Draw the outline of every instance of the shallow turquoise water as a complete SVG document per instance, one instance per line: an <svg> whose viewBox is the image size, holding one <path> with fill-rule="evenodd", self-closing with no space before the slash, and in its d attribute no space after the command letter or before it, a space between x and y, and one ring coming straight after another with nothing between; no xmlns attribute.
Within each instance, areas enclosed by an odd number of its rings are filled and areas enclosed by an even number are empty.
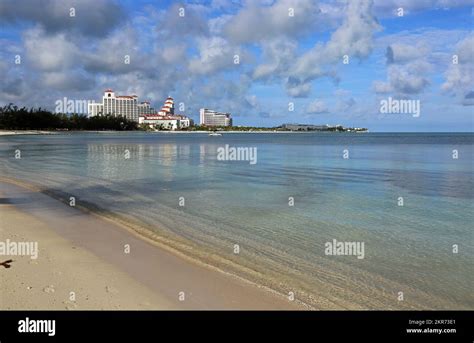
<svg viewBox="0 0 474 343"><path fill-rule="evenodd" d="M195 243L204 251L215 254L252 270L244 276L284 292L294 291L298 297L320 308L474 308L474 275L473 212L474 186L473 152L474 134L324 134L318 133L284 134L225 134L221 137L210 137L204 134L77 133L64 135L0 137L0 173L76 196L79 201L85 201ZM365 242L365 259L358 259L354 256L326 256L324 244L332 240ZM225 145L257 148L257 163L253 166L247 161L217 161L217 149ZM459 253L453 255L452 244L459 244ZM21 159L14 159L15 149L21 150ZM239 244L240 254L234 254L234 244ZM452 159L453 149L458 150L459 158ZM403 197L404 206L397 206L398 197ZM398 301L399 291L404 293L404 301ZM349 153L349 159L342 158L345 148ZM294 206L289 206L289 197L294 197ZM124 158L128 149L131 158ZM179 206L181 196L185 206Z"/></svg>

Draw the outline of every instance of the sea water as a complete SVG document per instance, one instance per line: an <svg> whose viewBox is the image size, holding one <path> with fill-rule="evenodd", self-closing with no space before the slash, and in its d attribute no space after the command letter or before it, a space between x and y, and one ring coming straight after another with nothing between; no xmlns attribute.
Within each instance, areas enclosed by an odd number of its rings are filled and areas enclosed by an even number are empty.
<svg viewBox="0 0 474 343"><path fill-rule="evenodd" d="M268 287L322 309L474 309L474 249L473 238L474 208L473 152L474 134L422 133L228 133L213 137L200 133L75 133L0 137L0 175L15 178L41 186L46 191L74 196L78 204L83 203L166 237L170 243L177 241L176 248L217 267ZM226 147L255 149L255 162L217 158L219 149ZM327 254L327 246L332 242L341 242L343 247L364 244L363 258L344 253Z"/></svg>

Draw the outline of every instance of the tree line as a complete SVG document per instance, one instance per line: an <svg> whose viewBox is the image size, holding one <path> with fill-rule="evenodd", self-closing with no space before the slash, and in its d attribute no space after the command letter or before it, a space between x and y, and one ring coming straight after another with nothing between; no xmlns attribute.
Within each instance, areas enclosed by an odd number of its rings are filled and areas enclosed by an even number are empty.
<svg viewBox="0 0 474 343"><path fill-rule="evenodd" d="M83 114L74 114L54 113L41 108L34 108L18 107L12 104L0 107L0 129L9 130L102 130L113 130L122 131L139 129L138 123L132 121L120 116L105 115L89 117Z"/></svg>

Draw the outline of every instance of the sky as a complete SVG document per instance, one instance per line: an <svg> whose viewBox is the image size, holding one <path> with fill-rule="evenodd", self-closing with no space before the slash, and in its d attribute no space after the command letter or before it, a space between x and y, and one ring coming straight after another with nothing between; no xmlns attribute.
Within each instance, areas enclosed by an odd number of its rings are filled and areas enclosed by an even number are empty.
<svg viewBox="0 0 474 343"><path fill-rule="evenodd" d="M474 0L336 0L332 1L302 0L243 0L146 1L138 0L0 0L0 105L34 106L54 110L56 101L62 99L100 101L105 89L111 88L119 95L137 94L140 101L149 100L155 108L160 108L168 95L174 98L178 113L186 114L197 121L201 107L232 113L234 125L257 126L277 126L284 123L325 124L367 128L377 132L474 131ZM408 113L383 113L381 104L390 100L408 100L420 105L419 116Z"/></svg>

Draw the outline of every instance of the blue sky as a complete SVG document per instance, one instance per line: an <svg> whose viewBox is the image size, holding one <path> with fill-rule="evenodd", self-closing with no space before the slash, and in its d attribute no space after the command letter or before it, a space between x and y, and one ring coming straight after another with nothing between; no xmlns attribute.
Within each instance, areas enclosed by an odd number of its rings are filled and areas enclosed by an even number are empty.
<svg viewBox="0 0 474 343"><path fill-rule="evenodd" d="M99 100L104 89L113 88L118 94L137 94L141 100L150 100L158 109L169 94L185 107L183 113L197 120L199 108L204 107L233 113L235 125L274 126L285 123L341 124L347 126L367 127L372 131L473 131L474 93L474 36L472 32L474 16L474 0L356 0L352 1L280 0L231 1L227 0L181 1L44 0L39 8L36 1L19 1L3 0L0 6L0 105L11 103L54 109L55 101L64 97L71 99ZM384 114L380 112L380 103L388 98L419 101L422 110L418 118L408 114ZM344 55L349 56L349 64L342 63ZM124 56L130 56L130 64L124 63ZM403 16L396 15L399 8L403 8ZM458 63L453 64L453 55L457 55ZM14 64L19 55L22 63ZM75 12L75 17L70 16L71 7Z"/></svg>

